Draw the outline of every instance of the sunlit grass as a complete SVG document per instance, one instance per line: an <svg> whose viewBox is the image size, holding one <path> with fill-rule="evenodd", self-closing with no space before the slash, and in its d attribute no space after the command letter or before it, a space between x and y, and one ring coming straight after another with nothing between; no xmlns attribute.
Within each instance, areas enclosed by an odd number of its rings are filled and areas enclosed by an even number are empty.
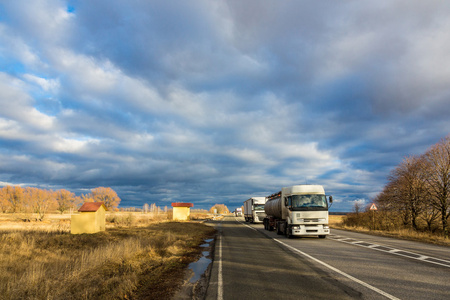
<svg viewBox="0 0 450 300"><path fill-rule="evenodd" d="M200 254L199 245L214 232L214 228L198 223L180 222L164 222L160 223L155 222L147 226L133 227L127 224L123 227L106 229L107 231L94 234L71 235L67 230L48 229L56 225L50 222L47 231L39 227L35 230L22 228L0 229L0 299L124 299L128 298L141 299L155 299L172 294L183 279L183 269Z"/></svg>

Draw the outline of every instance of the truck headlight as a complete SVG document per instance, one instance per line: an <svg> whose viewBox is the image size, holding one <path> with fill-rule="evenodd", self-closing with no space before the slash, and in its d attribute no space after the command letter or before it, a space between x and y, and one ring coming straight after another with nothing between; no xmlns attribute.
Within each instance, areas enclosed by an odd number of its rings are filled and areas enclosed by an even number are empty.
<svg viewBox="0 0 450 300"><path fill-rule="evenodd" d="M329 226L325 225L322 227L325 229L329 229Z"/></svg>
<svg viewBox="0 0 450 300"><path fill-rule="evenodd" d="M293 226L292 228L293 230L297 230L301 228L298 226Z"/></svg>

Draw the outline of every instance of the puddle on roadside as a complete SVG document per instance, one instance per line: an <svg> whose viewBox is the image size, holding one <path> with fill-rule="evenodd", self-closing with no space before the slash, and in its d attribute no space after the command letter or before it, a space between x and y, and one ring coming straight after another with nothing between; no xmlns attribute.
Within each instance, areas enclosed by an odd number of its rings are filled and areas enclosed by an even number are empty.
<svg viewBox="0 0 450 300"><path fill-rule="evenodd" d="M205 242L205 243L199 246L202 247L208 247L211 245L209 245L211 241L212 243L213 239L208 239L203 241Z"/></svg>
<svg viewBox="0 0 450 300"><path fill-rule="evenodd" d="M212 260L203 256L197 261L189 265L189 268L193 270L194 274L194 275L189 281L192 283L194 283L199 280L202 274L204 274L204 273L209 265L212 261Z"/></svg>
<svg viewBox="0 0 450 300"><path fill-rule="evenodd" d="M189 264L188 268L192 270L193 270L194 274L192 278L190 278L189 283L194 283L199 280L202 274L204 274L206 270L212 261L213 260L206 257L209 256L210 252L208 251L202 251L202 257L198 260L195 262ZM210 245L209 243L213 241L213 239L207 239L209 240L205 240L205 244L200 245L200 247L209 247Z"/></svg>

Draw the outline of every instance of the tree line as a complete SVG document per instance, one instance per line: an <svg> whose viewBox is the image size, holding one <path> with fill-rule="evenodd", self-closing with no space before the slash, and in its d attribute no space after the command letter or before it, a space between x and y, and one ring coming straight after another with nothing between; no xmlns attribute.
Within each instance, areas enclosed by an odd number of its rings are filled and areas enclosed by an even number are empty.
<svg viewBox="0 0 450 300"><path fill-rule="evenodd" d="M426 230L432 232L441 231L447 239L449 234L450 198L450 135L432 146L423 155L405 157L401 163L389 174L388 180L381 193L373 199L378 208L376 215L378 229L387 230L402 227L406 227L418 231ZM354 215L360 215L356 206L354 214L349 216L348 221L362 221ZM367 215L368 209L366 209L366 218L371 219Z"/></svg>
<svg viewBox="0 0 450 300"><path fill-rule="evenodd" d="M77 196L73 193L67 190L63 189L55 191L31 187L11 186L8 185L0 189L0 213L37 213L37 217L40 221L48 211L59 211L61 214L67 211L76 210L85 202L104 202L108 210L116 210L121 200L113 189L106 187L99 187L92 189L90 193Z"/></svg>

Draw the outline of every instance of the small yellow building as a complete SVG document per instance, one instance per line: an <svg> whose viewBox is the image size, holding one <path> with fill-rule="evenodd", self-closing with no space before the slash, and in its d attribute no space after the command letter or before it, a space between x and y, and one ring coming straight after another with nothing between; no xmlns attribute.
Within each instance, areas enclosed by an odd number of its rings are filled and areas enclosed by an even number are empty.
<svg viewBox="0 0 450 300"><path fill-rule="evenodd" d="M173 220L177 220L184 221L189 220L190 214L190 208L193 207L193 203L172 203L173 211Z"/></svg>
<svg viewBox="0 0 450 300"><path fill-rule="evenodd" d="M106 207L103 202L87 202L82 205L80 209L78 210L79 214L75 214L71 216L71 233L74 234L91 233L95 233L101 231L105 231L106 217Z"/></svg>

